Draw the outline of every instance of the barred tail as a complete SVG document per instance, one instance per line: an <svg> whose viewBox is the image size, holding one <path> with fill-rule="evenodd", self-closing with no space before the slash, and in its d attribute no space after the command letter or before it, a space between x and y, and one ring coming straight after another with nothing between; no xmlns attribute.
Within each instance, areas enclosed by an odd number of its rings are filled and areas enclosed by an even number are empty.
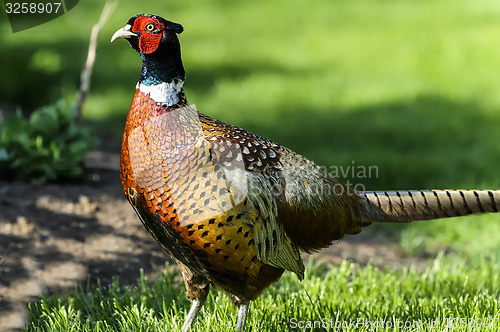
<svg viewBox="0 0 500 332"><path fill-rule="evenodd" d="M415 190L413 191L385 191L359 192L361 199L361 212L362 220L368 222L407 222L419 220L426 220L482 213L497 212L500 207L500 191L478 190L425 190L421 191Z"/></svg>

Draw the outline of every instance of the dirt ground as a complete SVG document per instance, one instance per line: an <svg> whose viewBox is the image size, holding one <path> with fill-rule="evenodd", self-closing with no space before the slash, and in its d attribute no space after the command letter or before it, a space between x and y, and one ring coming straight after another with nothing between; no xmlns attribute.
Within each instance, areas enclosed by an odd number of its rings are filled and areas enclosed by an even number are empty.
<svg viewBox="0 0 500 332"><path fill-rule="evenodd" d="M122 284L134 286L138 281L140 268L144 269L145 275L151 280L163 271L167 257L161 248L147 233L122 193L119 178L119 144L115 143L92 153L85 160L85 176L83 182L55 185L32 185L0 181L0 325L3 331L13 331L22 327L27 318L27 304L43 292L60 292L73 289L79 284L96 283L98 279L104 287L111 282L114 276L118 276ZM365 263L371 260L374 265L388 264L394 266L417 264L416 258L405 257L394 242L372 231L348 239L317 254L316 257L329 263L337 264L344 259Z"/></svg>

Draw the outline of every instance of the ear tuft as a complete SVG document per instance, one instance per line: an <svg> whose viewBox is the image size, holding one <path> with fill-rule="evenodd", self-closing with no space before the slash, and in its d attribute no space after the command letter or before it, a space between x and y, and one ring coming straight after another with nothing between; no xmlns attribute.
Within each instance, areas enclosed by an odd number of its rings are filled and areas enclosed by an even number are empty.
<svg viewBox="0 0 500 332"><path fill-rule="evenodd" d="M182 25L180 24L168 21L167 28L168 28L178 34L182 33L183 31L184 30Z"/></svg>

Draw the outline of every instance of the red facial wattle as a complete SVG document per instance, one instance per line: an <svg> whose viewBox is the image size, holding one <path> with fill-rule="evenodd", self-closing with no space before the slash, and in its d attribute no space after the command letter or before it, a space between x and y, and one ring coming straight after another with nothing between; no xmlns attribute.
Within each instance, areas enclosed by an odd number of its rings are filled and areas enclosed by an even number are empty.
<svg viewBox="0 0 500 332"><path fill-rule="evenodd" d="M139 40L139 47L142 52L146 54L149 54L155 52L158 47L162 37L162 34L158 33L142 33L141 36Z"/></svg>

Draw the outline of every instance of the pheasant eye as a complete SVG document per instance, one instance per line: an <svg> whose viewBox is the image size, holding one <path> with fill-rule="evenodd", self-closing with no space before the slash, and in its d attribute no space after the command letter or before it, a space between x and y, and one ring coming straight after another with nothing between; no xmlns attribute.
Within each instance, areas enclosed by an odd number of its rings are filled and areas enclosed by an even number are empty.
<svg viewBox="0 0 500 332"><path fill-rule="evenodd" d="M153 31L155 28L154 24L150 23L151 24L146 25L146 30L149 31Z"/></svg>

